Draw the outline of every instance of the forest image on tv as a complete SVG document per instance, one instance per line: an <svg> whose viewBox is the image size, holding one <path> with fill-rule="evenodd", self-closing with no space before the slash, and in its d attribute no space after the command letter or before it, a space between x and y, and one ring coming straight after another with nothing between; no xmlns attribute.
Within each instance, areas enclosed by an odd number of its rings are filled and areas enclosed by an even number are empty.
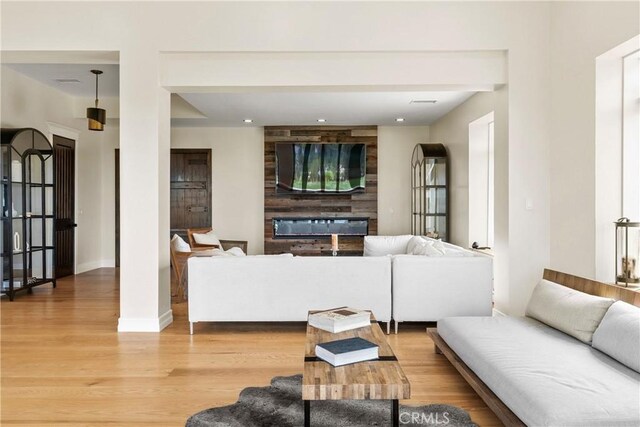
<svg viewBox="0 0 640 427"><path fill-rule="evenodd" d="M364 144L344 144L340 143L312 144L276 144L276 186L279 191L292 192L350 192L363 191L365 187L366 171L366 152Z"/></svg>

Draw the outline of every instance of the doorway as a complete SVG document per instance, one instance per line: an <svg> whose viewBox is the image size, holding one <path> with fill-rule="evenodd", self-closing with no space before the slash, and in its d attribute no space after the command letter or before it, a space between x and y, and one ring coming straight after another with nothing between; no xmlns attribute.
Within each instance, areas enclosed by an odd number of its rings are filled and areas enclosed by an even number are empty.
<svg viewBox="0 0 640 427"><path fill-rule="evenodd" d="M211 149L171 149L170 175L170 223L171 235L177 234L187 239L187 228L202 228L211 227L212 223L211 207L212 203L211 180L212 175L211 164Z"/></svg>
<svg viewBox="0 0 640 427"><path fill-rule="evenodd" d="M53 135L55 186L55 216L56 220L55 245L55 277L59 278L75 274L75 229L77 225L75 221L75 141L71 139Z"/></svg>
<svg viewBox="0 0 640 427"><path fill-rule="evenodd" d="M493 111L469 123L469 130L468 148L469 156L468 166L469 188L469 205L468 209L469 215L468 235L470 248L476 243L476 247L489 248L494 248L494 216L495 194L494 165L495 161L494 126L494 113Z"/></svg>

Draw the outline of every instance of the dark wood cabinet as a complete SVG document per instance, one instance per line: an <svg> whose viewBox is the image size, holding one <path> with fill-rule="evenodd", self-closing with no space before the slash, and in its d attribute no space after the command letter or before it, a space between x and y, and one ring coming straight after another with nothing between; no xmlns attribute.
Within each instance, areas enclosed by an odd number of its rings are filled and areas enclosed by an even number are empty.
<svg viewBox="0 0 640 427"><path fill-rule="evenodd" d="M2 256L2 292L12 300L17 292L25 290L31 292L32 288L49 282L55 286L55 200L54 153L51 144L41 132L35 129L24 129L2 129L0 146L2 155L0 176L2 181L2 221L3 233Z"/></svg>
<svg viewBox="0 0 640 427"><path fill-rule="evenodd" d="M447 241L450 237L449 216L449 161L446 148L443 144L417 144L412 155L411 166L411 197L412 207L411 230L413 235L422 235Z"/></svg>

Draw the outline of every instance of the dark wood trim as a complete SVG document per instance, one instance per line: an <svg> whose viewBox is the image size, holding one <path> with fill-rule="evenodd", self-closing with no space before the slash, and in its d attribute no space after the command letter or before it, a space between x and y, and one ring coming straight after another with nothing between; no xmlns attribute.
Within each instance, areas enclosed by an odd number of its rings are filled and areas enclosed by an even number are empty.
<svg viewBox="0 0 640 427"><path fill-rule="evenodd" d="M636 306L640 307L640 291L622 287L617 285L600 282L548 269L545 269L543 275L544 279L554 282L573 289L593 295L610 298L623 301Z"/></svg>
<svg viewBox="0 0 640 427"><path fill-rule="evenodd" d="M438 333L436 328L428 328L427 333L434 343L436 352L443 354L486 404L505 425L511 427L526 427L526 424L521 421L491 390L458 356L447 344Z"/></svg>

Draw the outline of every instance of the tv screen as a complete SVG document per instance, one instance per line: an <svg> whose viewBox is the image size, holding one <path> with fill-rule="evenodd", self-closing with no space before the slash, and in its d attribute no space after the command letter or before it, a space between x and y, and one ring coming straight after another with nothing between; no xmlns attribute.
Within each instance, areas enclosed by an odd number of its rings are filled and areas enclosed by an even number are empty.
<svg viewBox="0 0 640 427"><path fill-rule="evenodd" d="M275 145L276 159L276 189L280 192L340 193L364 191L366 176L366 149L365 144L331 143L322 144L312 143L279 143Z"/></svg>

